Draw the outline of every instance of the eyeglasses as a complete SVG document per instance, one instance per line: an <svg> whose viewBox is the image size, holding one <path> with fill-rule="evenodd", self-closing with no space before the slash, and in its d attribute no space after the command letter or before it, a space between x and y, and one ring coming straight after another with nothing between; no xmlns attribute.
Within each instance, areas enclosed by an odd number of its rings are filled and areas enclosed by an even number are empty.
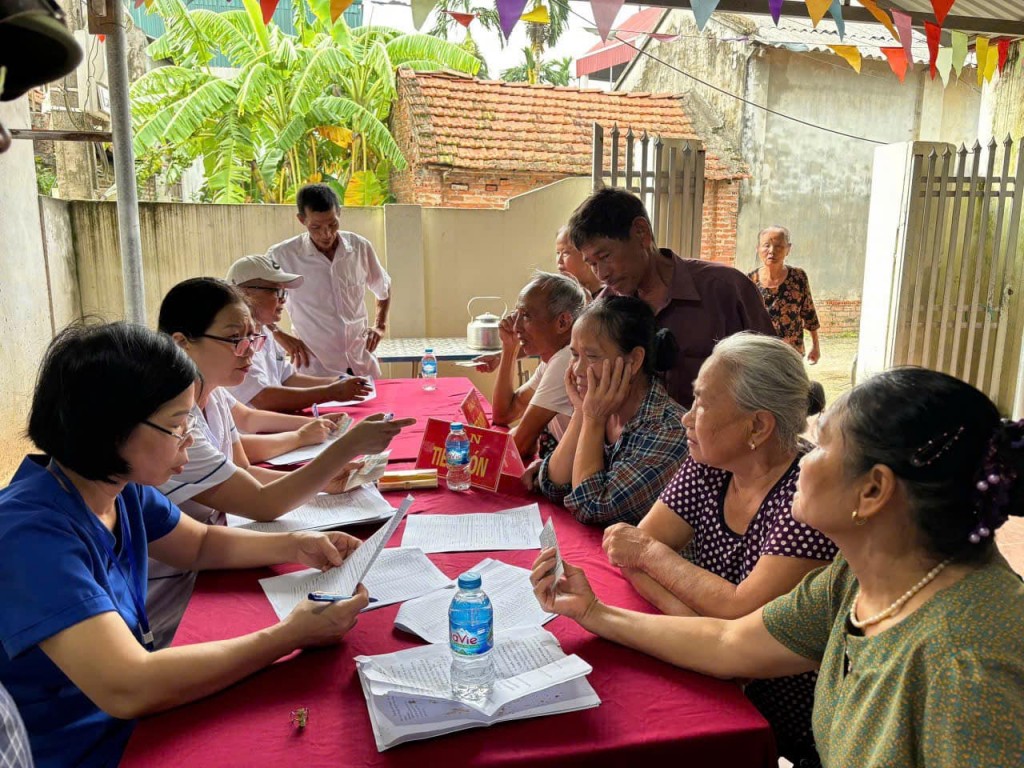
<svg viewBox="0 0 1024 768"><path fill-rule="evenodd" d="M287 299L288 289L284 288L274 288L262 286L247 286L246 290L257 290L270 292L274 293L279 301Z"/></svg>
<svg viewBox="0 0 1024 768"><path fill-rule="evenodd" d="M200 334L201 337L209 338L234 345L234 354L240 357L245 355L251 348L253 352L259 352L263 347L267 338L266 334L252 334L240 337L224 337L207 334Z"/></svg>
<svg viewBox="0 0 1024 768"><path fill-rule="evenodd" d="M197 428L198 419L193 412L189 412L186 417L185 425L181 434L156 424L148 420L143 420L142 423L158 431L171 436L175 438L179 443L182 442L194 432Z"/></svg>

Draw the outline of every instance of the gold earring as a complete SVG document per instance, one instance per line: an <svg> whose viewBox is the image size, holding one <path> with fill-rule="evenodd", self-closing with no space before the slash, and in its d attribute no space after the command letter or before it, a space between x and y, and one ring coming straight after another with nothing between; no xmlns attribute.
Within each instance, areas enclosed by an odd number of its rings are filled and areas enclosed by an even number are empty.
<svg viewBox="0 0 1024 768"><path fill-rule="evenodd" d="M749 447L751 451L755 450L757 446L753 440L751 440L749 444Z"/></svg>
<svg viewBox="0 0 1024 768"><path fill-rule="evenodd" d="M867 521L867 520L859 518L859 514L858 509L854 509L851 516L852 520L856 526L863 526Z"/></svg>

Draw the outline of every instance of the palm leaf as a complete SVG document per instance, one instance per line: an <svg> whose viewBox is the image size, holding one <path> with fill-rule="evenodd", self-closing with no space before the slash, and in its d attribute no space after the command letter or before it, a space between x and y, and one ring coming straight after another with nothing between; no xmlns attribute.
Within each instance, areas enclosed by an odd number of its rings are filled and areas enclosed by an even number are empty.
<svg viewBox="0 0 1024 768"><path fill-rule="evenodd" d="M258 58L264 52L254 43L255 35L251 26L251 19L244 10L235 10L219 13L204 9L197 9L191 12L196 25L208 39L212 41L220 51L231 63L234 67L244 67Z"/></svg>
<svg viewBox="0 0 1024 768"><path fill-rule="evenodd" d="M165 25L165 34L147 48L147 53L156 60L169 59L180 65L193 64L204 68L213 56L209 41L198 27L182 0L154 0L154 4Z"/></svg>
<svg viewBox="0 0 1024 768"><path fill-rule="evenodd" d="M386 126L364 107L345 97L322 96L313 102L309 115L316 125L327 124L345 125L361 135L375 154L390 161L397 169L402 170L407 164L403 154Z"/></svg>
<svg viewBox="0 0 1024 768"><path fill-rule="evenodd" d="M354 62L347 57L344 52L334 47L318 49L305 65L303 69L290 85L293 96L288 106L289 113L302 115L309 111L311 103L322 94L328 82L339 80L354 66Z"/></svg>
<svg viewBox="0 0 1024 768"><path fill-rule="evenodd" d="M411 60L432 60L449 69L473 75L480 69L480 61L457 45L425 34L409 34L394 39L386 44L386 50L393 67Z"/></svg>
<svg viewBox="0 0 1024 768"><path fill-rule="evenodd" d="M214 203L244 203L248 197L248 188L252 173L250 163L252 159L252 150L250 138L233 113L228 113L217 127L213 140L217 148L216 152L206 156L206 187Z"/></svg>
<svg viewBox="0 0 1024 768"><path fill-rule="evenodd" d="M235 78L239 84L238 95L236 101L239 115L249 112L255 112L257 108L264 99L272 86L279 81L279 76L266 63L262 61L242 72Z"/></svg>
<svg viewBox="0 0 1024 768"><path fill-rule="evenodd" d="M373 171L364 170L353 173L345 189L344 196L344 205L348 207L356 206L361 207L379 206L386 200L387 193L377 176Z"/></svg>
<svg viewBox="0 0 1024 768"><path fill-rule="evenodd" d="M258 43L258 49L262 52L269 52L271 49L267 27L263 21L262 10L258 0L243 0L245 12L249 22L248 26L251 34Z"/></svg>
<svg viewBox="0 0 1024 768"><path fill-rule="evenodd" d="M237 86L234 82L215 78L202 85L176 104L170 105L137 133L135 143L144 150L162 144L172 145L190 139L205 121L219 112L234 100L237 92Z"/></svg>

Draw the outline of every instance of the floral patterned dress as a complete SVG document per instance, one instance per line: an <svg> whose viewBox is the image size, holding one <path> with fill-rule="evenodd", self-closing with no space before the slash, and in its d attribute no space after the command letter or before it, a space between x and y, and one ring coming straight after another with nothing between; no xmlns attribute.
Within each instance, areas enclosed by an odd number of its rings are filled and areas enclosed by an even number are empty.
<svg viewBox="0 0 1024 768"><path fill-rule="evenodd" d="M776 288L769 288L761 283L758 270L751 271L748 276L758 288L778 337L793 346L802 356L805 352L804 343L804 331L817 331L820 326L812 298L806 271L796 267L787 267L788 272L782 283Z"/></svg>

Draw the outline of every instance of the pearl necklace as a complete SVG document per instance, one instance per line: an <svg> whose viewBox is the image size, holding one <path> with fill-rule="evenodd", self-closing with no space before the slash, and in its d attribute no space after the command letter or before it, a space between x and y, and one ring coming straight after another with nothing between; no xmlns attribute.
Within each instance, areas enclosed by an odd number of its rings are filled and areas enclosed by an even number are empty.
<svg viewBox="0 0 1024 768"><path fill-rule="evenodd" d="M897 614L908 601L938 576L946 566L950 564L953 558L947 558L930 571L918 582L894 602L891 606L875 615L861 621L857 619L856 614L860 594L859 590L850 610L850 622L855 628L859 629L876 624Z"/></svg>

